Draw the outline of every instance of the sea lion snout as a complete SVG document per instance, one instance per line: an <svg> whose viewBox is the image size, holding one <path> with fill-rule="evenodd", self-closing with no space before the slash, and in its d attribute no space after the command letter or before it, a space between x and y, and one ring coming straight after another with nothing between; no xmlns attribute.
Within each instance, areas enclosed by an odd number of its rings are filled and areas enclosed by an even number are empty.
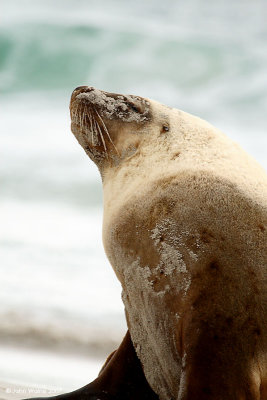
<svg viewBox="0 0 267 400"><path fill-rule="evenodd" d="M119 120L123 122L134 122L139 123L148 121L150 118L150 104L148 100L138 96L130 95L125 95L114 93L105 92L92 87L84 86L80 86L74 90L71 97L70 108L73 108L74 103L79 103L84 106L90 107L99 112L101 117L107 120Z"/></svg>
<svg viewBox="0 0 267 400"><path fill-rule="evenodd" d="M83 86L79 86L75 88L73 92L74 93L78 91L81 91L86 90L84 91L90 90L88 91L93 90L93 87Z"/></svg>
<svg viewBox="0 0 267 400"><path fill-rule="evenodd" d="M118 155L122 159L130 152L132 155L133 149L136 149L137 133L142 133L146 124L152 121L152 117L151 104L149 100L138 96L130 95L125 95L107 92L88 86L79 86L72 92L70 103L71 127L72 131L77 139L91 159L98 165L102 164L103 160L114 158L118 163Z"/></svg>
<svg viewBox="0 0 267 400"><path fill-rule="evenodd" d="M82 90L87 91L91 91L95 89L93 87L85 86L79 86L75 88L73 92L80 91L84 91Z"/></svg>
<svg viewBox="0 0 267 400"><path fill-rule="evenodd" d="M71 104L73 100L74 101L78 94L79 95L81 93L87 93L94 90L94 88L93 87L85 86L79 86L75 88L72 93L71 98Z"/></svg>

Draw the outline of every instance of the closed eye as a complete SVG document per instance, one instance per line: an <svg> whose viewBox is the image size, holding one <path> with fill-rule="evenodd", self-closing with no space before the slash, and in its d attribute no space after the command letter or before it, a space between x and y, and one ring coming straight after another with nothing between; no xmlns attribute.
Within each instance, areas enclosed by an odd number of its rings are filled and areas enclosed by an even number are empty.
<svg viewBox="0 0 267 400"><path fill-rule="evenodd" d="M140 110L132 103L127 103L127 104L130 108L136 112L138 112L139 114Z"/></svg>

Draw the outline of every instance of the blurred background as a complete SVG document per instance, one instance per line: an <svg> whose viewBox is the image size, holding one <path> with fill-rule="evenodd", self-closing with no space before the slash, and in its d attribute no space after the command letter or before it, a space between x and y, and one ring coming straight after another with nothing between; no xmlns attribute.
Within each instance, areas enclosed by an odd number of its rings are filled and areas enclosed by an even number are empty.
<svg viewBox="0 0 267 400"><path fill-rule="evenodd" d="M68 106L72 90L79 85L91 85L107 91L145 96L197 115L214 124L239 143L263 165L267 167L266 153L267 67L267 1L254 0L212 1L137 0L130 2L122 0L2 0L0 14L0 89L1 93L0 124L0 177L1 187L0 210L1 280L0 303L0 380L49 385L69 390L87 383L95 377L106 355L116 347L126 331L119 285L112 270L105 257L101 239L102 207L101 181L98 172L71 134Z"/></svg>

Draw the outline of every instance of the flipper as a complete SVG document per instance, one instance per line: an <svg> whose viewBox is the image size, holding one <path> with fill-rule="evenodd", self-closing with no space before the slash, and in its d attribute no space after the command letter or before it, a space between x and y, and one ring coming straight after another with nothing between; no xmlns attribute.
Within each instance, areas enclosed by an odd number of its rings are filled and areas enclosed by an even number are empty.
<svg viewBox="0 0 267 400"><path fill-rule="evenodd" d="M130 337L129 330L127 333L118 349L110 355L101 370L98 376L94 381L79 389L71 392L55 396L49 397L36 398L31 400L42 400L46 399L57 400L159 400L158 396L151 389L146 379L140 362L137 356Z"/></svg>

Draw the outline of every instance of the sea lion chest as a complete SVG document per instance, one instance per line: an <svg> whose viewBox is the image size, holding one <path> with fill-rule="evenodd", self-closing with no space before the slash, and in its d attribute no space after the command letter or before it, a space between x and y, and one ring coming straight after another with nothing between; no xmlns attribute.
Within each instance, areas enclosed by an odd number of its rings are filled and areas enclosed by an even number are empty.
<svg viewBox="0 0 267 400"><path fill-rule="evenodd" d="M103 230L103 239L105 250L115 272L122 285L122 296L131 337L138 355L142 363L147 380L153 389L164 399L177 398L178 387L182 362L182 357L177 348L180 319L178 303L183 301L190 286L190 272L185 264L190 253L184 254L185 248L184 244L188 239L188 232L181 232L176 223L177 216L174 202L170 195L168 198L160 197L157 192L154 199L150 189L139 197L137 192L132 196L131 201L122 202L120 207L112 211L110 205L112 201L106 203L105 208ZM116 204L120 204L118 197Z"/></svg>

